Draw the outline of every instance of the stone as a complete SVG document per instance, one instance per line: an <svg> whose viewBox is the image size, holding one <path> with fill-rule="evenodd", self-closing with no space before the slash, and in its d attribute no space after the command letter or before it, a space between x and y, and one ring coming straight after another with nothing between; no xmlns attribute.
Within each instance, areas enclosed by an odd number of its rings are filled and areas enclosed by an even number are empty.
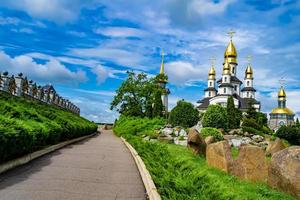
<svg viewBox="0 0 300 200"><path fill-rule="evenodd" d="M258 135L255 135L251 137L253 141L258 142L256 143L264 141L264 138L262 136Z"/></svg>
<svg viewBox="0 0 300 200"><path fill-rule="evenodd" d="M167 128L165 128L161 130L162 134L167 135L171 135L172 134L174 130L171 128L165 127Z"/></svg>
<svg viewBox="0 0 300 200"><path fill-rule="evenodd" d="M241 145L239 149L239 154L237 158L233 163L233 167L231 173L231 174L239 177L243 179L256 182L256 181L260 182L264 182L267 180L268 172L268 166L267 162L265 158L264 150L262 148L252 145Z"/></svg>
<svg viewBox="0 0 300 200"><path fill-rule="evenodd" d="M285 147L282 140L279 138L277 138L274 142L270 142L268 146L267 145L266 154L267 156L271 156L275 153L284 149L285 149Z"/></svg>
<svg viewBox="0 0 300 200"><path fill-rule="evenodd" d="M189 131L187 142L188 143L188 147L192 149L194 154L199 155L206 155L206 145L205 141L198 131L194 128L191 128Z"/></svg>
<svg viewBox="0 0 300 200"><path fill-rule="evenodd" d="M231 153L231 148L228 142L229 141L224 140L216 143L210 144L207 147L206 154L206 158L208 165L213 167L217 168L226 172L230 172L232 168L233 161Z"/></svg>
<svg viewBox="0 0 300 200"><path fill-rule="evenodd" d="M207 146L208 145L211 144L215 142L215 138L213 136L209 136L205 138L205 142Z"/></svg>
<svg viewBox="0 0 300 200"><path fill-rule="evenodd" d="M174 140L172 136L168 135L161 135L163 136L159 136L158 139L160 141L168 143L174 143Z"/></svg>
<svg viewBox="0 0 300 200"><path fill-rule="evenodd" d="M300 146L293 146L291 147L290 147L273 154L269 169L268 185L273 188L277 188L285 192L287 192L295 196L299 199L300 199Z"/></svg>
<svg viewBox="0 0 300 200"><path fill-rule="evenodd" d="M179 136L187 136L187 134L185 130L183 129L182 128L179 132Z"/></svg>

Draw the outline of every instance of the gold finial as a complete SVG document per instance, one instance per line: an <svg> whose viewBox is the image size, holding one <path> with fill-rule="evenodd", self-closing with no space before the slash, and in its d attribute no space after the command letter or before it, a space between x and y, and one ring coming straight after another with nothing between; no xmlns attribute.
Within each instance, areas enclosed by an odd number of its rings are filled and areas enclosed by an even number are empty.
<svg viewBox="0 0 300 200"><path fill-rule="evenodd" d="M286 98L286 94L284 88L285 80L283 76L279 81L280 85L281 85L280 89L278 93L278 96L279 100L285 100Z"/></svg>
<svg viewBox="0 0 300 200"><path fill-rule="evenodd" d="M230 36L230 39L231 41L235 33L235 31L231 30L228 32L229 38Z"/></svg>
<svg viewBox="0 0 300 200"><path fill-rule="evenodd" d="M164 53L163 48L161 54L162 58L160 70L160 74L164 74Z"/></svg>

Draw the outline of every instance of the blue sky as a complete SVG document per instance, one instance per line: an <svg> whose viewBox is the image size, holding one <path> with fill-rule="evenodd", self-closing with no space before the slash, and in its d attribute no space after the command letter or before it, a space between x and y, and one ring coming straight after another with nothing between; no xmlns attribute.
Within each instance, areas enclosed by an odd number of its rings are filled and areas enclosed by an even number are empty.
<svg viewBox="0 0 300 200"><path fill-rule="evenodd" d="M177 100L184 99L194 103L203 97L211 57L216 56L217 77L220 77L223 59L223 54L229 40L227 33L232 28L236 33L233 39L238 52L238 70L239 78L243 80L248 55L253 56L252 65L254 69L255 86L258 91L257 97L262 103L262 111L269 112L277 105L276 96L279 85L278 81L282 76L286 81L286 87L288 98L287 105L299 114L300 110L300 85L300 1L294 0L216 0L212 1L204 0L154 0L150 1L142 0L37 0L0 0L0 71L8 71L15 74L21 72L40 84L52 83L61 95L68 98L81 108L82 115L91 120L105 122L113 121L118 115L113 111L109 111L109 105L115 91L126 76L126 70L142 71L152 75L158 73L161 59L160 54L162 47L165 52L165 67L170 80L169 87L171 91L170 100L171 108L175 105Z"/></svg>

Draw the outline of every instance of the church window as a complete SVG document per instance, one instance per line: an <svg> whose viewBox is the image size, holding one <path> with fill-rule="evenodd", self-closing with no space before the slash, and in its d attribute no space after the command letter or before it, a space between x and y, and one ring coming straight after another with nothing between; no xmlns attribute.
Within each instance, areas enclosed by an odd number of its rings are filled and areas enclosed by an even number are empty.
<svg viewBox="0 0 300 200"><path fill-rule="evenodd" d="M210 82L210 86L212 86L212 82Z"/></svg>
<svg viewBox="0 0 300 200"><path fill-rule="evenodd" d="M250 81L247 81L247 86L250 86Z"/></svg>
<svg viewBox="0 0 300 200"><path fill-rule="evenodd" d="M234 89L235 87L235 91L237 91L237 86L235 84Z"/></svg>
<svg viewBox="0 0 300 200"><path fill-rule="evenodd" d="M233 75L235 72L235 68L233 66L232 71Z"/></svg>
<svg viewBox="0 0 300 200"><path fill-rule="evenodd" d="M249 92L247 92L247 97L249 97Z"/></svg>
<svg viewBox="0 0 300 200"><path fill-rule="evenodd" d="M224 88L224 94L226 94L226 88Z"/></svg>
<svg viewBox="0 0 300 200"><path fill-rule="evenodd" d="M227 82L227 77L224 77L224 82Z"/></svg>
<svg viewBox="0 0 300 200"><path fill-rule="evenodd" d="M211 92L209 90L209 97L211 97Z"/></svg>

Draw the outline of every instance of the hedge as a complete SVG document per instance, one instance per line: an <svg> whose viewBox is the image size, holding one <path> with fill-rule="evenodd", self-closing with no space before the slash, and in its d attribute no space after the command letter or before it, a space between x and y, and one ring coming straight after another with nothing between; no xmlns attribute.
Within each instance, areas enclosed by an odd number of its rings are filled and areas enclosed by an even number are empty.
<svg viewBox="0 0 300 200"><path fill-rule="evenodd" d="M23 155L39 149L47 145L51 145L63 141L93 133L97 130L97 125L81 117L70 112L59 109L34 100L31 100L20 97L15 97L0 91L0 114L1 112L0 121L0 163Z"/></svg>

